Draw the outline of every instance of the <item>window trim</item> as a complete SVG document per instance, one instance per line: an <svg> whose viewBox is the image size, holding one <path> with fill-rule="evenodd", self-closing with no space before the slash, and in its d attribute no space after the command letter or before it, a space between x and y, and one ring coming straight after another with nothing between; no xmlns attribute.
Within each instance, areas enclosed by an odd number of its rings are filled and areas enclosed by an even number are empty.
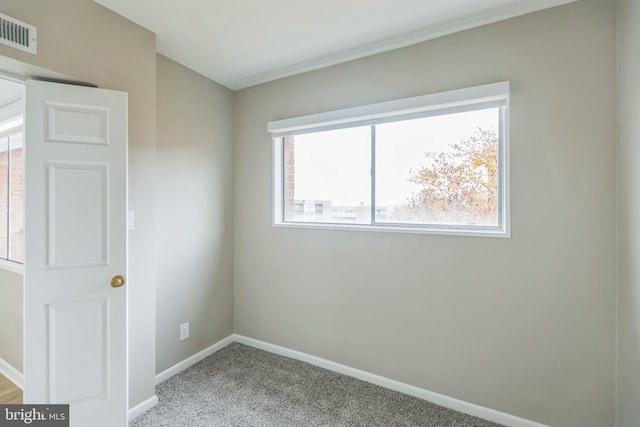
<svg viewBox="0 0 640 427"><path fill-rule="evenodd" d="M9 271L15 273L19 274L23 274L24 272L24 265L25 264L14 261L9 260L2 258L0 258L0 269Z"/></svg>
<svg viewBox="0 0 640 427"><path fill-rule="evenodd" d="M509 190L509 121L510 83L505 81L495 83L369 105L274 121L267 123L267 130L272 135L273 147L272 200L272 223L274 227L370 231L446 235L511 238ZM284 182L283 178L284 168L284 137L343 128L383 123L439 115L443 115L494 107L500 107L499 150L499 170L503 173L499 182L499 216L501 220L501 228L485 228L477 226L457 226L428 224L393 224L376 222L374 214L370 224L352 224L284 222ZM375 207L375 198L372 198L372 212ZM370 157L375 161L375 154L373 150ZM372 166L372 174L375 167L375 162Z"/></svg>

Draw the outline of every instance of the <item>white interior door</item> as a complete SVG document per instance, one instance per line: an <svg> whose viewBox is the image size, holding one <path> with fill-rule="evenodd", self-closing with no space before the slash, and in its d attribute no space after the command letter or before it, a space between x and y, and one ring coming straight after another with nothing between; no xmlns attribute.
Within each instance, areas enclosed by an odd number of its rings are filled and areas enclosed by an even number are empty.
<svg viewBox="0 0 640 427"><path fill-rule="evenodd" d="M127 426L127 286L116 287L119 280L111 281L116 276L126 276L127 268L127 94L122 92L28 80L25 93L25 233L25 403L69 403L71 426L114 427Z"/></svg>

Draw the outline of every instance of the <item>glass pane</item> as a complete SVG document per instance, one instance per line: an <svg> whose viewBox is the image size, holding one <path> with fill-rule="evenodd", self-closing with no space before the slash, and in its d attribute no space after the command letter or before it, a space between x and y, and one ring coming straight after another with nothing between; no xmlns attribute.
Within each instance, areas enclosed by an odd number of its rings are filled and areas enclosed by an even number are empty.
<svg viewBox="0 0 640 427"><path fill-rule="evenodd" d="M371 127L360 127L320 132L284 138L284 220L291 222L314 222L352 224L371 224L370 148L371 144Z"/></svg>
<svg viewBox="0 0 640 427"><path fill-rule="evenodd" d="M9 198L10 202L9 215L9 258L10 260L22 263L24 258L23 254L24 240L24 187L23 172L24 168L23 155L24 150L23 145L23 136L21 132L10 137L10 163L11 169Z"/></svg>
<svg viewBox="0 0 640 427"><path fill-rule="evenodd" d="M2 137L0 140L0 258L7 259L8 257L8 193L8 179L9 175L8 168L8 137Z"/></svg>
<svg viewBox="0 0 640 427"><path fill-rule="evenodd" d="M494 108L376 125L376 204L375 221L380 223L421 224L463 226L499 226L499 205L498 136L500 109Z"/></svg>

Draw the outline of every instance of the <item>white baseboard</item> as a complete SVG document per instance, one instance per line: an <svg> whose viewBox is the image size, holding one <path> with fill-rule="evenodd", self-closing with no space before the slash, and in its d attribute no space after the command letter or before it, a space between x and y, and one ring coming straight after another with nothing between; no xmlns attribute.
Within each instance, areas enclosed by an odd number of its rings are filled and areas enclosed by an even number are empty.
<svg viewBox="0 0 640 427"><path fill-rule="evenodd" d="M162 372L156 375L155 379L156 385L181 372L210 355L232 343L234 338L231 335L203 350ZM148 410L152 408L158 403L158 399L157 395L155 395L130 409L128 413L128 420L130 422Z"/></svg>
<svg viewBox="0 0 640 427"><path fill-rule="evenodd" d="M230 344L236 342L301 361L393 390L425 400L438 405L509 427L550 427L550 426L471 403L437 393L334 362L304 353L237 334L233 334L209 347L162 372L156 376L156 385L179 373ZM157 397L155 396L130 410L129 415L130 420L157 404Z"/></svg>
<svg viewBox="0 0 640 427"><path fill-rule="evenodd" d="M431 402L438 405L509 427L550 427L539 423L512 415L450 397L364 371L304 353L240 335L234 334L232 337L233 341L253 347L298 360L326 369L406 394Z"/></svg>
<svg viewBox="0 0 640 427"><path fill-rule="evenodd" d="M154 407L158 403L158 399L157 395L153 395L153 396L132 408L128 412L128 421L131 422L136 418L148 410Z"/></svg>
<svg viewBox="0 0 640 427"><path fill-rule="evenodd" d="M4 359L0 358L0 373L6 377L18 387L21 389L24 389L24 378L22 373L7 362Z"/></svg>
<svg viewBox="0 0 640 427"><path fill-rule="evenodd" d="M233 335L231 335L190 357L160 373L155 376L156 385L181 372L212 354L227 346L233 342Z"/></svg>

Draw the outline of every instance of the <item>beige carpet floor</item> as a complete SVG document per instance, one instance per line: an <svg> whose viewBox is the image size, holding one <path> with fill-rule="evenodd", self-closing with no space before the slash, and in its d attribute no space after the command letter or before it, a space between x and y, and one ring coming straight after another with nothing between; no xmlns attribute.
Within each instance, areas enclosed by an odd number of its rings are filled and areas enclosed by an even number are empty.
<svg viewBox="0 0 640 427"><path fill-rule="evenodd" d="M304 426L372 426L485 427L501 427L494 423L444 408L416 398L295 360L236 343L233 343L190 368L160 384L157 389L159 404L133 421L132 427L258 426L273 427Z"/></svg>

